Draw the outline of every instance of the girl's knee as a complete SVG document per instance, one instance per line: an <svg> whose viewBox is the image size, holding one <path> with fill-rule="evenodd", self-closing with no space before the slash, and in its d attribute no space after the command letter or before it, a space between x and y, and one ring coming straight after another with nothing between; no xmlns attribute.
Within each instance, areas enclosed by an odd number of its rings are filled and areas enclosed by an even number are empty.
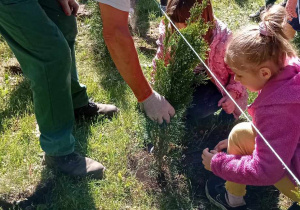
<svg viewBox="0 0 300 210"><path fill-rule="evenodd" d="M242 138L246 137L251 138L255 137L254 134L251 124L252 123L247 122L243 122L234 126L229 135L229 140L231 136L235 141L235 138Z"/></svg>
<svg viewBox="0 0 300 210"><path fill-rule="evenodd" d="M256 134L253 130L251 124L252 123L244 122L236 125L232 130L229 135L228 142L228 153L233 154L242 155L246 155L252 153L254 148Z"/></svg>

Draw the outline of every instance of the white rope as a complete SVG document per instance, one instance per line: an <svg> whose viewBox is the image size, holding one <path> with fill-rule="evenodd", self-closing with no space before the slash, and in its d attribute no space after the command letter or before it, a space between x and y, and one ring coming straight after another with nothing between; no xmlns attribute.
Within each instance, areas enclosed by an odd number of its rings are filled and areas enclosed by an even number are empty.
<svg viewBox="0 0 300 210"><path fill-rule="evenodd" d="M244 116L251 124L255 130L260 136L264 141L266 144L278 159L282 164L286 170L287 170L297 183L300 187L300 182L298 179L285 163L265 138L258 129L252 122L248 117L244 111L242 109L236 102L228 92L222 84L215 75L205 63L194 49L186 39L168 16L161 8L159 4L156 0L153 0L158 6L161 11L173 26L183 39L190 48L201 62L209 72L214 79L221 87L227 95L233 101L236 106L241 112Z"/></svg>

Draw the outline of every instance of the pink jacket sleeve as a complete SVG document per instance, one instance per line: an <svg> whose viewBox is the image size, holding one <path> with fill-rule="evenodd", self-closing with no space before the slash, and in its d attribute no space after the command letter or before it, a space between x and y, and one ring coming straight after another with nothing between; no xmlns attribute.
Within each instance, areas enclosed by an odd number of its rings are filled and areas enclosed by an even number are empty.
<svg viewBox="0 0 300 210"><path fill-rule="evenodd" d="M242 184L259 186L268 185L273 185L278 181L287 173L280 162L270 149L266 145L261 137L257 135L255 149L252 155L241 156L235 155L228 155L224 153L219 153L213 157L211 164L211 168L214 174L226 180ZM256 109L256 125L267 140L287 165L289 167L296 148L298 143L300 126L299 125L299 120L295 119L292 105L284 105L284 111L279 104L276 106L269 106Z"/></svg>

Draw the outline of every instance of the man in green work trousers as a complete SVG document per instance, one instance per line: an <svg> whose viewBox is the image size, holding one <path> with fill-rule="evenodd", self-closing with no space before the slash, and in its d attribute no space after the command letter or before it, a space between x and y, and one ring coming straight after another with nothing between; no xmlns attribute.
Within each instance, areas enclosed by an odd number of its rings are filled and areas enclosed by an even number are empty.
<svg viewBox="0 0 300 210"><path fill-rule="evenodd" d="M73 176L83 176L90 175L100 180L103 176L104 168L102 164L89 158L83 157L74 152L74 144L75 140L72 134L72 129L74 121L74 114L78 117L83 116L90 117L102 114L106 116L111 116L119 110L113 105L97 104L88 100L85 86L79 83L76 69L74 48L75 38L77 33L76 20L75 16L78 9L78 3L74 0L0 0L0 32L7 42L21 65L24 74L31 82L31 88L33 92L34 109L41 134L40 137L40 143L42 148L45 152L45 161L47 165L53 167L66 174Z"/></svg>

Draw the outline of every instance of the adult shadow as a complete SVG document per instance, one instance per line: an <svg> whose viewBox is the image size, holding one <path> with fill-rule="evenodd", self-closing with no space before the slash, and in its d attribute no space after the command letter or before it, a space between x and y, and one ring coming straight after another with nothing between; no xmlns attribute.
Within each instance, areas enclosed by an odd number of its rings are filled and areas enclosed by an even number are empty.
<svg viewBox="0 0 300 210"><path fill-rule="evenodd" d="M24 209L28 210L35 209L80 209L93 210L97 209L92 195L89 189L89 185L91 181L92 177L79 178L75 178L67 176L61 173L43 166L41 173L41 179L33 191L25 191L18 194L20 195L1 195L1 197L6 199L0 201L0 205L4 210L9 209ZM77 140L76 147L76 151L83 155L87 155L87 140L91 132L90 127L93 122L83 120L75 125L74 131L74 135ZM14 196L14 200L10 199Z"/></svg>
<svg viewBox="0 0 300 210"><path fill-rule="evenodd" d="M4 125L3 121L8 118L10 118L13 116L18 116L20 117L24 115L24 113L33 113L32 104L33 99L32 98L32 93L30 89L30 84L29 80L25 79L24 78L21 82L15 85L13 90L11 90L9 96L3 96L8 98L6 99L4 98L3 100L7 101L8 107L4 107L6 108L0 112L0 133L4 130L3 125Z"/></svg>
<svg viewBox="0 0 300 210"><path fill-rule="evenodd" d="M89 191L89 186L90 178L71 178L60 173L49 169L43 166L41 173L41 178L38 184L34 186L34 190L26 190L15 195L7 194L1 194L0 205L3 209L78 209L96 209L92 196ZM32 93L30 89L30 82L26 78L19 83L18 83L7 97L7 107L0 112L0 134L6 129L4 121L15 116L22 118L23 115L33 113L32 97ZM74 135L77 140L76 149L78 151L83 155L87 155L87 140L91 132L90 131L91 121L81 121L74 126Z"/></svg>

